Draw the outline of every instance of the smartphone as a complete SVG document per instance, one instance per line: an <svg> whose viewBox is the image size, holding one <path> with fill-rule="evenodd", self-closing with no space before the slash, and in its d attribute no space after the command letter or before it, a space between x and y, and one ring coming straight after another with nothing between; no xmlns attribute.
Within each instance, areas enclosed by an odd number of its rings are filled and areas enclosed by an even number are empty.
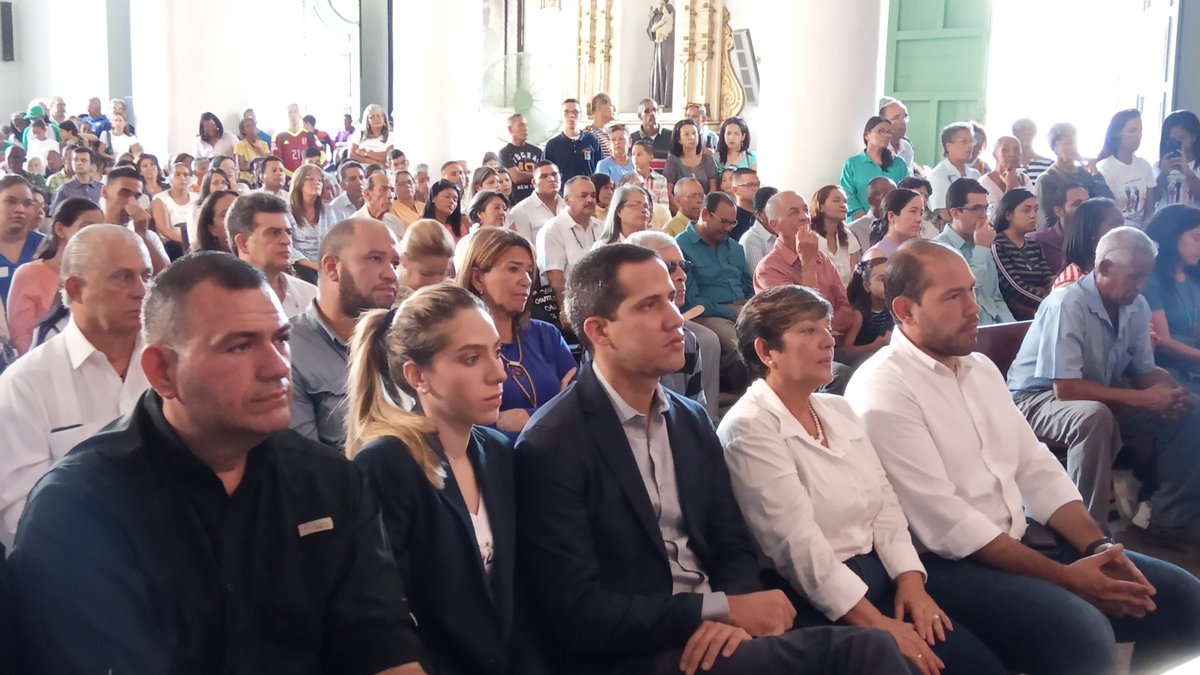
<svg viewBox="0 0 1200 675"><path fill-rule="evenodd" d="M1182 153L1181 143L1177 139L1169 138L1163 144L1163 156L1181 155Z"/></svg>

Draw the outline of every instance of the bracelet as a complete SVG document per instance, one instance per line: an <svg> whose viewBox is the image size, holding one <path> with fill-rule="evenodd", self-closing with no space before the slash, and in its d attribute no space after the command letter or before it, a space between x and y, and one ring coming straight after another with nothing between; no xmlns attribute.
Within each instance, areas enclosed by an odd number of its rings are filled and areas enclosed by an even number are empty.
<svg viewBox="0 0 1200 675"><path fill-rule="evenodd" d="M1085 557L1093 555L1097 553L1099 548L1106 545L1110 546L1115 545L1116 542L1110 537L1105 536L1099 539L1085 547L1083 553Z"/></svg>

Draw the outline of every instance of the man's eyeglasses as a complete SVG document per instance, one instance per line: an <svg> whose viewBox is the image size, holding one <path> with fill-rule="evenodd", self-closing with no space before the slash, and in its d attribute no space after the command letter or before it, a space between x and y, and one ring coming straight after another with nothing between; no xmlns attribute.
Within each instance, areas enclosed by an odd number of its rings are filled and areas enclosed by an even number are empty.
<svg viewBox="0 0 1200 675"><path fill-rule="evenodd" d="M958 210L972 213L985 212L990 207L986 205L980 205L964 206L959 208Z"/></svg>
<svg viewBox="0 0 1200 675"><path fill-rule="evenodd" d="M727 227L731 228L737 225L738 221L736 219L724 219L719 217L714 214L710 217L717 222Z"/></svg>
<svg viewBox="0 0 1200 675"><path fill-rule="evenodd" d="M673 274L677 269L681 269L685 274L691 272L694 267L692 262L685 259L682 262L666 261L665 264L669 274Z"/></svg>

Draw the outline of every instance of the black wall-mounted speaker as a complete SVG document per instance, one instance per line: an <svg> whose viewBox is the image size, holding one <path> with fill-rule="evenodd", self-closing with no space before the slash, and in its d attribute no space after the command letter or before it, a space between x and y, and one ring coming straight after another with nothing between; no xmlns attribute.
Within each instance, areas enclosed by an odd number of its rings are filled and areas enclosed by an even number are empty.
<svg viewBox="0 0 1200 675"><path fill-rule="evenodd" d="M13 16L12 12L13 2L0 2L0 60L7 61L15 61L14 46L14 39Z"/></svg>

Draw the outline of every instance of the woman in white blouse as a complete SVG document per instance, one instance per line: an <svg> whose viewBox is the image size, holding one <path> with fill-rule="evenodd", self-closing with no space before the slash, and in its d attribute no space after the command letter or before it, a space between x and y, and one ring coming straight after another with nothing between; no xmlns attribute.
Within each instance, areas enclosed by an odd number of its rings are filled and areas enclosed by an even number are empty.
<svg viewBox="0 0 1200 675"><path fill-rule="evenodd" d="M826 185L816 192L811 202L812 216L812 230L819 235L820 249L831 260L844 288L848 285L861 255L861 248L857 238L849 235L845 223L848 211L847 195L838 185Z"/></svg>
<svg viewBox="0 0 1200 675"><path fill-rule="evenodd" d="M797 606L796 628L837 623L888 630L918 673L1005 673L1000 660L963 626L956 627L925 590L925 571L911 540L904 515L858 417L840 396L813 393L830 380L834 341L830 329L830 304L807 288L791 285L769 289L751 299L743 308L736 323L739 351L751 373L759 377L721 422L718 433L724 447L735 495L759 548L772 562Z"/></svg>

